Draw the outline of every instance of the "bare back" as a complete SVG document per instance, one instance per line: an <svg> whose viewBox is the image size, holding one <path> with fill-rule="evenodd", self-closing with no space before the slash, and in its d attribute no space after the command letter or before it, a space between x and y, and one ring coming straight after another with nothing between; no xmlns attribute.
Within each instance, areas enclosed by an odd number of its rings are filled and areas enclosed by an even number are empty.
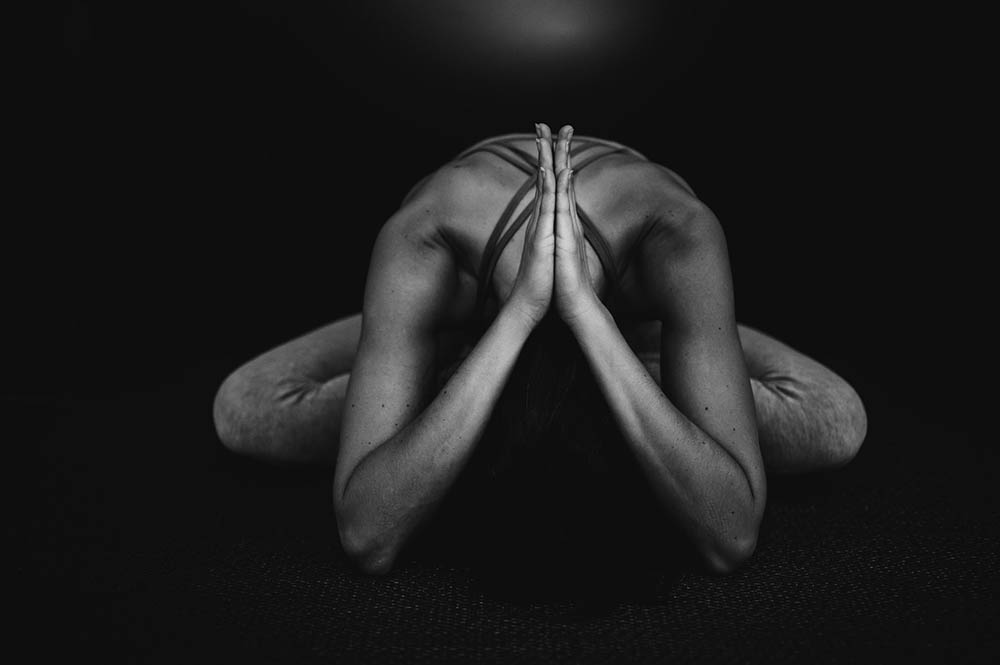
<svg viewBox="0 0 1000 665"><path fill-rule="evenodd" d="M337 462L336 489L343 493L350 473L385 442L401 436L400 424L420 422L423 429L438 427L439 418L418 419L440 390L442 374L451 383L455 368L470 366L475 377L458 411L466 421L473 406L481 411L493 404L482 388L495 386L496 372L508 367L517 345L502 316L490 320L491 335L482 335L483 310L475 305L488 293L498 311L510 295L524 245L523 229L491 254L486 247L513 193L524 188L524 173L489 152L467 151L421 180L379 232L366 280L364 311L310 332L258 356L232 373L219 389L213 411L221 441L230 449L268 459ZM675 320L663 302L693 309L706 304L729 311L718 295L704 292L707 285L729 282L721 227L684 182L668 169L631 154L608 154L576 174L578 211L586 210L603 242L600 257L586 244L588 268L596 293L614 317L619 331L661 389L661 366L666 364L671 378L678 359L661 351L673 351L679 326L661 327L661 317ZM851 459L865 436L865 411L855 390L826 367L760 332L739 325L739 340L750 376L765 463L784 472L819 468ZM715 262L689 257L693 239L708 228L714 235ZM665 270L676 270L685 261L701 270L681 287ZM489 279L480 279L483 256L496 256L496 268ZM604 267L618 277L609 302ZM521 150L531 149L533 136L518 134ZM684 312L688 322L703 320L704 314ZM454 404L460 381L442 404ZM714 278L700 269L716 265ZM441 441L433 431L426 440Z"/></svg>
<svg viewBox="0 0 1000 665"><path fill-rule="evenodd" d="M595 290L606 303L635 352L655 351L659 343L659 322L652 319L645 295L633 267L634 250L652 222L672 206L680 208L697 201L687 184L676 174L631 152L620 152L597 159L576 174L577 203L586 211L608 245L620 273L619 292L613 303L607 303L609 281L595 248L587 244L588 262ZM431 174L410 193L407 205L414 205L427 195L447 197L453 214L431 218L417 215L422 225L412 231L449 248L459 269L459 286L448 325L441 330L440 348L446 358L473 342L473 310L480 279L479 269L486 246L500 216L525 181L524 173L491 152L477 151L448 163ZM520 264L526 226L521 226L500 252L488 286L489 295L497 307L508 298ZM519 134L506 136L507 141L529 153L535 150L533 134ZM515 217L530 205L530 197L524 197L512 212ZM600 140L581 135L578 140Z"/></svg>

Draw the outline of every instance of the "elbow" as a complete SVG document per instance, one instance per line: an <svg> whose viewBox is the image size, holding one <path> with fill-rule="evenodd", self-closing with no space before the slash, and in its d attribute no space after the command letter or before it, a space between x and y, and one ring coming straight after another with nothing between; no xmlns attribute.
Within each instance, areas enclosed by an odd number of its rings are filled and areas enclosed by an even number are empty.
<svg viewBox="0 0 1000 665"><path fill-rule="evenodd" d="M757 546L764 505L764 491L762 485L757 494L758 500L745 504L743 511L736 511L742 517L726 524L709 538L706 546L701 549L702 558L708 570L719 575L731 574L744 565L754 554Z"/></svg>
<svg viewBox="0 0 1000 665"><path fill-rule="evenodd" d="M758 529L755 527L745 533L734 535L730 535L709 547L702 552L704 562L708 570L717 575L727 575L731 574L744 565L751 557L756 549L758 537Z"/></svg>
<svg viewBox="0 0 1000 665"><path fill-rule="evenodd" d="M366 550L364 554L360 555L355 555L352 559L356 567L364 573L373 576L385 576L389 574L393 568L395 557L380 550Z"/></svg>
<svg viewBox="0 0 1000 665"><path fill-rule="evenodd" d="M345 554L360 571L373 576L385 576L392 570L395 560L395 553L392 548L387 547L378 542L378 539L364 535L360 529L340 526L339 531L340 541Z"/></svg>
<svg viewBox="0 0 1000 665"><path fill-rule="evenodd" d="M355 516L346 515L342 506L336 506L337 527L342 548L349 560L361 571L369 575L380 576L386 575L392 570L397 554L396 548L385 542L386 538L369 524Z"/></svg>

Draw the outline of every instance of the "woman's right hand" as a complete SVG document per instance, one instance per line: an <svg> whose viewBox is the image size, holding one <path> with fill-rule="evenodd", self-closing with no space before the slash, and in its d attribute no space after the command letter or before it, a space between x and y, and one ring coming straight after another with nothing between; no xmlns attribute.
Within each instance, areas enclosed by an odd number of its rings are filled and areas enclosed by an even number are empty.
<svg viewBox="0 0 1000 665"><path fill-rule="evenodd" d="M555 238L554 224L556 179L553 170L553 158L551 130L545 123L536 124L539 167L537 178L533 212L526 226L521 262L507 304L525 317L531 328L538 324L548 310L552 300L554 276Z"/></svg>

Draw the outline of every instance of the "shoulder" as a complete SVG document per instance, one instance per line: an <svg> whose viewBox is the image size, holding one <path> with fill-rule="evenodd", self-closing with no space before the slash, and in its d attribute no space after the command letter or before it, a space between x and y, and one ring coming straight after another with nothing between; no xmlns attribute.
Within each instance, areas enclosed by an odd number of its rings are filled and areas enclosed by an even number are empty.
<svg viewBox="0 0 1000 665"><path fill-rule="evenodd" d="M653 162L632 166L630 175L639 196L645 202L647 217L639 250L648 254L651 250L661 255L665 251L675 252L696 248L724 244L725 238L722 226L708 205L699 199L683 179L673 171Z"/></svg>
<svg viewBox="0 0 1000 665"><path fill-rule="evenodd" d="M467 323L473 309L475 291L469 245L462 231L484 208L484 200L494 195L495 179L478 164L464 162L449 163L429 174L405 202L380 228L372 253L367 282L373 284L392 281L387 290L403 293L426 284L429 300L412 295L414 303L446 308L437 312L435 320L439 326L463 326ZM372 287L370 296L375 299L380 290ZM394 283L399 280L407 282L406 289Z"/></svg>
<svg viewBox="0 0 1000 665"><path fill-rule="evenodd" d="M454 245L450 231L454 220L462 216L475 198L477 190L486 186L475 171L462 165L456 167L446 164L427 176L421 184L383 224L379 230L373 250L368 278L368 282L392 281L434 284L433 289L441 293L452 290L458 283L462 257Z"/></svg>
<svg viewBox="0 0 1000 665"><path fill-rule="evenodd" d="M594 164L594 177L601 191L608 193L604 205L616 209L629 208L633 218L641 218L649 229L658 232L680 229L693 219L703 219L711 214L683 178L673 171L657 163L629 155L613 155Z"/></svg>
<svg viewBox="0 0 1000 665"><path fill-rule="evenodd" d="M465 277L474 277L477 273L482 248L496 215L508 204L513 193L523 183L517 177L520 173L496 163L488 153L475 153L461 159L450 161L429 174L410 196L388 224L406 227L410 234L447 250L458 264Z"/></svg>
<svg viewBox="0 0 1000 665"><path fill-rule="evenodd" d="M675 177L673 173L654 164L647 164L643 172L642 187L649 206L649 215L636 246L635 258L637 273L647 305L661 310L663 304L676 298L684 298L696 293L706 293L710 284L720 285L730 280L728 249L722 225L712 210Z"/></svg>
<svg viewBox="0 0 1000 665"><path fill-rule="evenodd" d="M446 164L429 174L409 196L396 212L385 221L379 232L379 241L402 243L432 248L449 249L448 232L453 225L453 221L467 216L494 189L491 180L480 164L464 160Z"/></svg>
<svg viewBox="0 0 1000 665"><path fill-rule="evenodd" d="M438 218L446 218L464 214L473 209L479 209L487 200L500 196L505 185L504 174L495 163L486 158L483 153L473 153L463 158L450 161L428 175L403 208L432 208Z"/></svg>

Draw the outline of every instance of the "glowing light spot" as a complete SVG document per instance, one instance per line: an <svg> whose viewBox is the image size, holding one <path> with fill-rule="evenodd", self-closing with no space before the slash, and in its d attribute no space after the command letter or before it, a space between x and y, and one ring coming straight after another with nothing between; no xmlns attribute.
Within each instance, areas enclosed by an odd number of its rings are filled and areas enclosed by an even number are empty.
<svg viewBox="0 0 1000 665"><path fill-rule="evenodd" d="M617 48L633 41L647 26L649 12L639 12L635 2L602 0L493 0L489 2L468 0L440 0L417 3L396 0L388 11L398 19L405 17L406 31L421 35L424 44L433 44L433 50L456 65L478 65L528 66L555 58L565 62L577 58L600 58Z"/></svg>

